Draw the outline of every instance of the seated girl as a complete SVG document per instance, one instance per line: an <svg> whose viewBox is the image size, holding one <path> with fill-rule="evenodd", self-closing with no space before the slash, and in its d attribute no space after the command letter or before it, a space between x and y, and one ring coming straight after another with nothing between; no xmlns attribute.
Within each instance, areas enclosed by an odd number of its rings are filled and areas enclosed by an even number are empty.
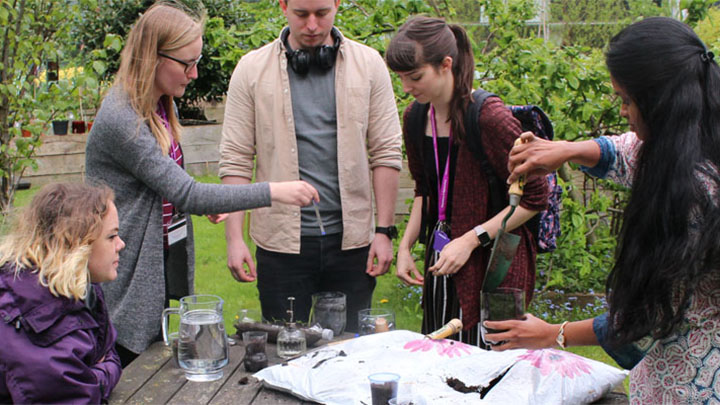
<svg viewBox="0 0 720 405"><path fill-rule="evenodd" d="M126 245L118 236L118 217L110 188L67 183L48 185L39 191L0 245L0 358L0 403L99 403L107 400L121 375L120 363L115 347L116 332L111 324L101 289L96 283L114 280L117 276L119 253Z"/></svg>

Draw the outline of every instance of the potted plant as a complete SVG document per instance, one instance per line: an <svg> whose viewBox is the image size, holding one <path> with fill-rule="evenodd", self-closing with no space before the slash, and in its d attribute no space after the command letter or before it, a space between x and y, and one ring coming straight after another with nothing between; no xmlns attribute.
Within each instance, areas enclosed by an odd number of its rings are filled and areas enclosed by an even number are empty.
<svg viewBox="0 0 720 405"><path fill-rule="evenodd" d="M58 119L57 120L53 120L52 123L53 131L54 135L66 135L68 132L69 119Z"/></svg>
<svg viewBox="0 0 720 405"><path fill-rule="evenodd" d="M74 79L61 78L60 80L51 83L49 89L54 96L55 101L53 104L53 109L51 117L54 135L65 135L69 132L70 121L73 121L74 117L73 111L77 111L78 107L78 99L77 101L78 91L77 86Z"/></svg>
<svg viewBox="0 0 720 405"><path fill-rule="evenodd" d="M82 115L81 113L79 120L72 120L71 129L71 133L76 134L81 134L86 132L86 124Z"/></svg>
<svg viewBox="0 0 720 405"><path fill-rule="evenodd" d="M101 81L89 75L84 78L83 84L79 89L79 113L85 123L85 131L90 133L93 123L94 117L102 102L103 96L105 92L110 84L107 82Z"/></svg>

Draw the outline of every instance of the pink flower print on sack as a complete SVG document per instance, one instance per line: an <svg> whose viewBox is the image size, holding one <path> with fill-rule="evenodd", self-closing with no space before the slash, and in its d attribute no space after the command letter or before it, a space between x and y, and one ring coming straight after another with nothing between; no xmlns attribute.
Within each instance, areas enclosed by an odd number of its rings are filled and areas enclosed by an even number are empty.
<svg viewBox="0 0 720 405"><path fill-rule="evenodd" d="M471 346L464 343L446 339L437 340L424 338L407 342L404 346L404 349L414 352L420 351L425 352L436 350L438 355L451 358L455 356L459 357L471 353Z"/></svg>
<svg viewBox="0 0 720 405"><path fill-rule="evenodd" d="M518 360L527 360L535 367L539 369L542 375L546 376L554 372L558 373L562 376L567 377L571 379L579 375L591 373L591 366L581 357L571 353L550 349L543 350L530 350L525 354L519 357Z"/></svg>

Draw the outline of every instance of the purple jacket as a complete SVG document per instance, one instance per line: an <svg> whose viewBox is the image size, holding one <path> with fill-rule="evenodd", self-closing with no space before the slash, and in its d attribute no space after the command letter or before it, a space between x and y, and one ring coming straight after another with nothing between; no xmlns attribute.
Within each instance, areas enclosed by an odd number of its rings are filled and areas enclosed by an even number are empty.
<svg viewBox="0 0 720 405"><path fill-rule="evenodd" d="M0 267L0 403L99 403L107 399L120 378L121 370L119 358L115 348L116 331L109 321L107 310L101 290L97 285L92 285L95 296L82 301L53 296L48 289L40 284L36 273L25 271L14 277L13 266L6 264ZM86 306L86 301L95 303Z"/></svg>

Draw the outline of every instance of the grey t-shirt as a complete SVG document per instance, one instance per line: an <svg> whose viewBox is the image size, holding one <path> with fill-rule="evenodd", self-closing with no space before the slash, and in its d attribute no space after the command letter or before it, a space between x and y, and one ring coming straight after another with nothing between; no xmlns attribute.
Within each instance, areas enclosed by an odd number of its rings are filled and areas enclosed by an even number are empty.
<svg viewBox="0 0 720 405"><path fill-rule="evenodd" d="M342 232L342 216L338 178L337 147L337 129L334 67L324 72L313 65L305 76L294 72L288 64L288 70L297 143L300 179L312 184L318 191L320 196L319 208L325 232L330 235ZM301 235L306 236L321 235L314 208L310 206L301 208Z"/></svg>

